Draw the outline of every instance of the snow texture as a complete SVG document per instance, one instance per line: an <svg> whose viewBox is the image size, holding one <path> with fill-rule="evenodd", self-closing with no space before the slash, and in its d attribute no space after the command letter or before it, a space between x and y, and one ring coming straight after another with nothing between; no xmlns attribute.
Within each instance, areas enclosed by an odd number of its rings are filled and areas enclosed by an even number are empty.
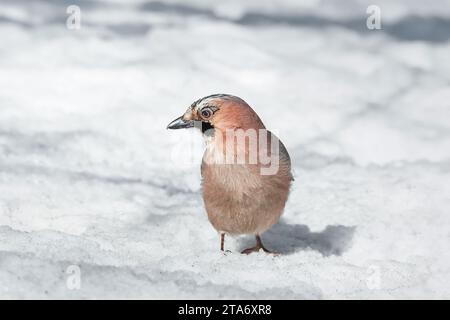
<svg viewBox="0 0 450 320"><path fill-rule="evenodd" d="M450 1L376 1L382 13L382 30L367 30L366 23L368 1L294 1L90 1L2 0L0 6L0 269L0 298L33 298L270 299L345 299L450 298ZM262 236L267 246L282 253L278 258L261 253L243 257L238 251L253 243L252 237L226 238L227 255L219 252L219 237L207 220L201 200L199 164L204 145L199 133L191 131L167 131L165 126L199 97L221 92L239 95L254 107L268 127L279 135L291 153L296 180L281 222ZM81 30L66 29L67 5L76 4L81 7Z"/></svg>

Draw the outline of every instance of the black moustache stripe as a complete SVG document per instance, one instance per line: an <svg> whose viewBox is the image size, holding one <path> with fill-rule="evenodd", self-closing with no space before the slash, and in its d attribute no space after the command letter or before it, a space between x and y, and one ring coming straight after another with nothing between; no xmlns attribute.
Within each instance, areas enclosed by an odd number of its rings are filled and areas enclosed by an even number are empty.
<svg viewBox="0 0 450 320"><path fill-rule="evenodd" d="M209 122L202 122L202 129L201 129L203 134L207 131L211 129L215 129L214 128Z"/></svg>

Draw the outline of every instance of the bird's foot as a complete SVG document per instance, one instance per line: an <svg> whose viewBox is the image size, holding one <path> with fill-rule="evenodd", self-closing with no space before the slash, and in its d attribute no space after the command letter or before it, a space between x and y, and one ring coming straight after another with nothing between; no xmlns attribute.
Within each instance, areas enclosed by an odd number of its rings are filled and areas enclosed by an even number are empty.
<svg viewBox="0 0 450 320"><path fill-rule="evenodd" d="M258 251L263 250L265 253L275 255L273 256L277 256L280 254L276 252L274 252L269 250L264 247L258 246L254 246L256 247L248 248L246 249L241 252L242 254L246 254L248 255L255 252L260 252Z"/></svg>
<svg viewBox="0 0 450 320"><path fill-rule="evenodd" d="M226 256L233 253L232 251L228 250L223 250L225 251L221 251L224 256Z"/></svg>
<svg viewBox="0 0 450 320"><path fill-rule="evenodd" d="M246 249L241 252L243 254L250 254L254 252L258 252L262 249L265 253L270 254L277 256L279 255L279 253L273 252L264 247L260 236L258 235L256 235L256 246L251 248Z"/></svg>
<svg viewBox="0 0 450 320"><path fill-rule="evenodd" d="M259 252L261 248L259 247L251 247L253 248L248 248L242 251L241 253L243 254L247 254L247 255L252 253L255 252Z"/></svg>

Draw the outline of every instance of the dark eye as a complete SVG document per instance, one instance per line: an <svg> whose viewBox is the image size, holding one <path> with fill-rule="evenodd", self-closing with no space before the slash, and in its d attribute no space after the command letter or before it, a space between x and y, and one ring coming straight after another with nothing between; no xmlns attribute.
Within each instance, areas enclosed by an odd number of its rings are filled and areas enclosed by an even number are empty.
<svg viewBox="0 0 450 320"><path fill-rule="evenodd" d="M203 118L207 118L211 117L213 113L211 109L207 108L204 108L201 112L201 114Z"/></svg>

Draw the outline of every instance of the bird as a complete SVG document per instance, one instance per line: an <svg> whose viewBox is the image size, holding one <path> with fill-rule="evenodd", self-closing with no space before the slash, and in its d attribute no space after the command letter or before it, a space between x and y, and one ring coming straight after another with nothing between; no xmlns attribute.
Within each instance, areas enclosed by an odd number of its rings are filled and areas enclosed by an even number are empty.
<svg viewBox="0 0 450 320"><path fill-rule="evenodd" d="M208 219L220 236L220 251L224 251L225 235L235 236L242 235L255 235L256 245L241 252L243 254L262 251L271 254L279 254L266 248L260 236L278 222L285 208L294 178L291 169L291 160L287 149L277 136L267 129L258 115L247 102L236 96L228 94L212 94L204 97L193 102L182 116L169 123L167 129L199 128L207 142L201 165L201 192Z"/></svg>

